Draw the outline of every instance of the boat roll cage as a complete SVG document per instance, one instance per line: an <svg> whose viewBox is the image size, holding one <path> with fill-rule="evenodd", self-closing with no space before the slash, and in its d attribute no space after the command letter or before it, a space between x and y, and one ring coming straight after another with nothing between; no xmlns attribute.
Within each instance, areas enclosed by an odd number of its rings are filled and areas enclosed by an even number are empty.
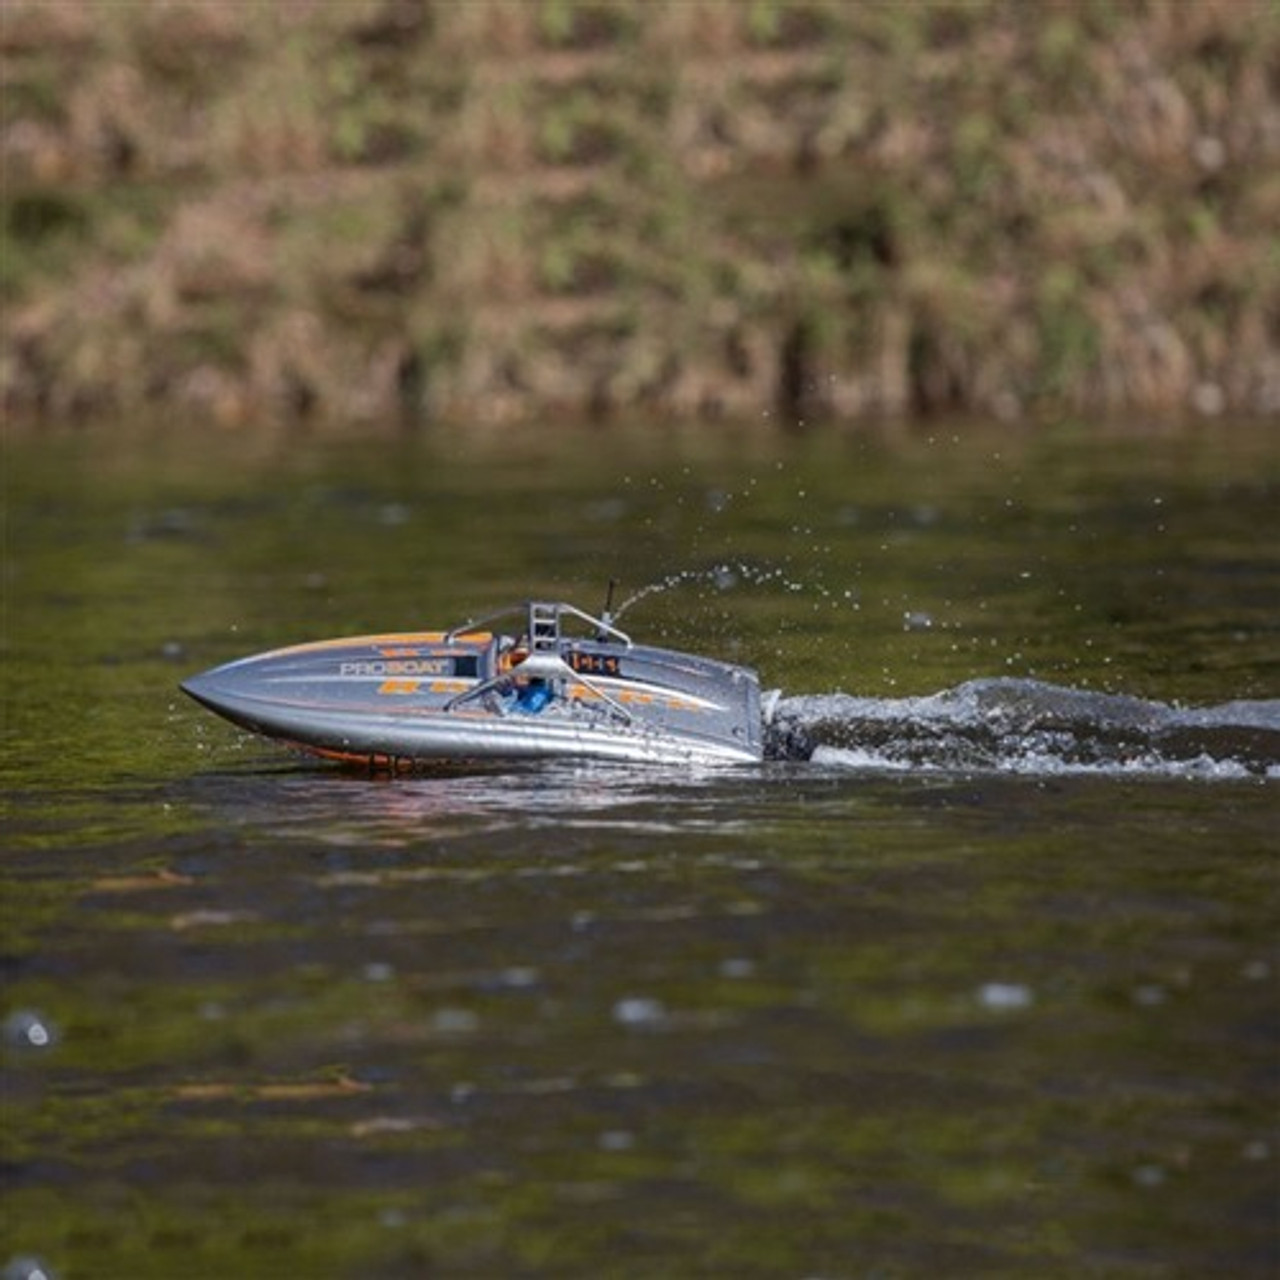
<svg viewBox="0 0 1280 1280"><path fill-rule="evenodd" d="M527 624L522 638L528 645L528 654L512 669L498 674L449 700L443 709L450 712L516 680L546 681L562 689L571 681L586 687L596 696L612 715L629 724L634 718L632 713L588 676L571 668L561 655L561 619L568 616L595 628L595 641L603 643L611 640L629 648L633 645L630 637L613 626L608 616L597 618L565 603L530 600L464 624L445 633L446 643L481 630L487 630L492 623L523 614Z"/></svg>
<svg viewBox="0 0 1280 1280"><path fill-rule="evenodd" d="M630 649L633 642L628 635L613 625L611 615L606 611L602 617L596 617L566 603L538 600L528 600L463 624L445 633L446 644L464 636L487 629L495 622L522 615L525 620L524 637L531 653L558 653L562 638L562 618L573 618L594 628L596 642L614 641Z"/></svg>

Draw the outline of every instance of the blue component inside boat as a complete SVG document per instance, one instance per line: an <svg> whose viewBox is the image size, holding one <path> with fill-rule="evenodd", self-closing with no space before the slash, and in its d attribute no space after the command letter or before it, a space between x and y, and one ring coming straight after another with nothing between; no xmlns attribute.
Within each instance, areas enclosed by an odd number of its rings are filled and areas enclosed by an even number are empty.
<svg viewBox="0 0 1280 1280"><path fill-rule="evenodd" d="M516 701L518 710L530 714L535 714L543 710L552 700L553 694L550 686L546 681L535 680L530 682L519 690Z"/></svg>

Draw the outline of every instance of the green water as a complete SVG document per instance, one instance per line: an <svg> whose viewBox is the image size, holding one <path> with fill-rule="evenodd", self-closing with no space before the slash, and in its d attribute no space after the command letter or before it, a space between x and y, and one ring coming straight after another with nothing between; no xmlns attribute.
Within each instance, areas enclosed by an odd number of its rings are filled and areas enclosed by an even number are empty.
<svg viewBox="0 0 1280 1280"><path fill-rule="evenodd" d="M1276 965L1280 656L1280 440L1271 423L1157 434L1065 427L1035 434L962 428L878 438L702 438L572 431L545 438L322 441L100 431L5 443L2 1067L0 1266L27 1258L69 1277L768 1276L1272 1276L1279 1262ZM1215 738L1202 751L1079 770L1044 749L992 767L893 768L843 755L692 774L562 764L373 778L332 771L237 734L176 694L180 677L249 651L329 635L449 624L531 594L599 607L610 576L623 595L668 579L625 616L633 634L754 664L783 695L857 693L910 722L912 699L998 676L1053 695L1067 688L1202 708L1249 701L1247 764Z"/></svg>

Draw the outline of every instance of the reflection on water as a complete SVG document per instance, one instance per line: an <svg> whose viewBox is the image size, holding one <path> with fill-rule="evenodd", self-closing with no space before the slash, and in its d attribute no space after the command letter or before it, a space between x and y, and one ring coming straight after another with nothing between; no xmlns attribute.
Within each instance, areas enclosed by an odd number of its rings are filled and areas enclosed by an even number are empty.
<svg viewBox="0 0 1280 1280"><path fill-rule="evenodd" d="M1073 432L993 446L809 446L668 461L644 451L517 460L312 451L251 467L227 448L194 464L160 450L146 462L14 454L6 579L3 936L0 1266L88 1276L758 1275L1271 1276L1279 1260L1275 1217L1277 686L1280 548L1260 536L1280 491L1276 445L1242 430L1237 451L1181 437L1134 446ZM671 584L631 608L630 631L754 663L783 694L763 767L667 771L566 763L367 777L306 763L218 724L173 693L178 677L286 640L453 620L534 591L594 605L606 577Z"/></svg>

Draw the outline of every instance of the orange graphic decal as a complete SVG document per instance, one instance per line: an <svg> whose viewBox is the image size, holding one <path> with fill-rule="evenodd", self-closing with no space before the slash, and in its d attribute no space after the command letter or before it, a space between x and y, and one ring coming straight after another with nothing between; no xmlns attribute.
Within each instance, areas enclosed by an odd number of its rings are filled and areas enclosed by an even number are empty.
<svg viewBox="0 0 1280 1280"><path fill-rule="evenodd" d="M392 679L384 681L380 686L377 693L387 695L397 695L412 694L417 692L421 683L417 680L407 679Z"/></svg>

